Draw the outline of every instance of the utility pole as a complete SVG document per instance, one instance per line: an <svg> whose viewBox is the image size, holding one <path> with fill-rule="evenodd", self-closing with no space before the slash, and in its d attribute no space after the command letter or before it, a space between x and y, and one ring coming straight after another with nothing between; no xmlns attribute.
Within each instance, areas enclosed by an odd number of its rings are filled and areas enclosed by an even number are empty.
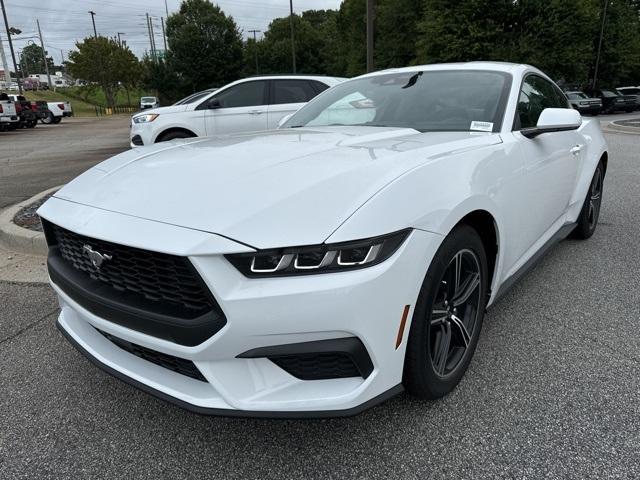
<svg viewBox="0 0 640 480"><path fill-rule="evenodd" d="M165 0L165 4L166 16L168 19L169 13L167 4L167 0Z"/></svg>
<svg viewBox="0 0 640 480"><path fill-rule="evenodd" d="M167 47L167 43L165 29L164 17L161 17L161 21L162 31L164 46L165 55L166 55Z"/></svg>
<svg viewBox="0 0 640 480"><path fill-rule="evenodd" d="M375 7L375 0L367 0L366 15L366 66L367 72L372 72L374 69L374 29Z"/></svg>
<svg viewBox="0 0 640 480"><path fill-rule="evenodd" d="M18 72L15 54L8 21L6 10L4 3L4 0L0 0L0 5L2 9L5 26L9 43L11 55L17 82L20 96L22 93L22 83Z"/></svg>
<svg viewBox="0 0 640 480"><path fill-rule="evenodd" d="M94 18L96 14L94 11L89 11L87 12L91 15L93 27L94 33L94 37L97 38L97 33L95 21L95 18Z"/></svg>
<svg viewBox="0 0 640 480"><path fill-rule="evenodd" d="M42 34L39 22L37 18L37 23L38 31L40 39L43 58L44 63L45 67L45 72L47 76L48 84L50 89L53 87L50 76L48 64L46 56Z"/></svg>
<svg viewBox="0 0 640 480"><path fill-rule="evenodd" d="M149 16L147 12L146 16L148 32L149 37L150 45L151 58L155 61L155 55L153 42L152 38L151 23Z"/></svg>
<svg viewBox="0 0 640 480"><path fill-rule="evenodd" d="M259 68L258 53L257 38L256 34L262 31L260 30L249 30L249 33L253 33L254 39L254 48L255 58L256 70L256 74L259 74Z"/></svg>
<svg viewBox="0 0 640 480"><path fill-rule="evenodd" d="M2 62L4 74L5 82L5 88L9 88L11 82L10 71L9 65L8 65L1 36L0 37L0 57Z"/></svg>
<svg viewBox="0 0 640 480"><path fill-rule="evenodd" d="M605 0L604 7L602 15L602 20L600 33L595 66L594 70L594 74L592 88L594 91L596 88L600 57L603 38L604 30L606 19L607 8L609 1Z"/></svg>
<svg viewBox="0 0 640 480"><path fill-rule="evenodd" d="M122 47L121 35L125 35L125 33L123 32L117 32L118 40L118 44Z"/></svg>
<svg viewBox="0 0 640 480"><path fill-rule="evenodd" d="M293 12L293 7L292 0L289 1L290 5L290 21L291 39L292 61L292 66L293 72L295 75L296 71L296 65L295 42L294 35Z"/></svg>
<svg viewBox="0 0 640 480"><path fill-rule="evenodd" d="M158 58L157 50L155 42L155 36L153 26L153 17L150 16L149 19L151 34L152 43L154 55L154 57L157 62Z"/></svg>

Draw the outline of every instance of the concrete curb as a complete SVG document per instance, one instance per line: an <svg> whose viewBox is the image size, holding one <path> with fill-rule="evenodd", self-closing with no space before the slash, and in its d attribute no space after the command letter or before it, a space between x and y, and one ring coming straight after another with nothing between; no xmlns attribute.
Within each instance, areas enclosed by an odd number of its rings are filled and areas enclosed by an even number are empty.
<svg viewBox="0 0 640 480"><path fill-rule="evenodd" d="M43 197L61 188L63 186L58 186L39 193L32 197L22 202L6 208L0 212L0 244L9 250L32 255L47 255L47 247L45 238L43 233L20 227L13 222L13 218L22 208L26 207L39 200Z"/></svg>
<svg viewBox="0 0 640 480"><path fill-rule="evenodd" d="M640 127L627 126L623 125L617 125L616 121L612 121L605 127L605 131L607 130L615 132L620 132L636 134L640 134Z"/></svg>

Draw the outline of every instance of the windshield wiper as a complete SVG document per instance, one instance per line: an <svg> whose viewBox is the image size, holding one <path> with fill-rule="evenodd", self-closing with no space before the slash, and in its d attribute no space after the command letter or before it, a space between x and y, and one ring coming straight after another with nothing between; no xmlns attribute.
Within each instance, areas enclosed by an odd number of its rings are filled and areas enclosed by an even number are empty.
<svg viewBox="0 0 640 480"><path fill-rule="evenodd" d="M405 85L401 88L403 89L409 88L415 85L420 77L422 76L424 72L423 71L419 71L411 77L410 78L406 85Z"/></svg>

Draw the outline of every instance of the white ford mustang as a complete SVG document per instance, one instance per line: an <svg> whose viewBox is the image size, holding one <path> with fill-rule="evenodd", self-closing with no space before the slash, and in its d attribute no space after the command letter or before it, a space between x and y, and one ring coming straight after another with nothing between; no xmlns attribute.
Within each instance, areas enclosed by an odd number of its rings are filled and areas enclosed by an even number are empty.
<svg viewBox="0 0 640 480"><path fill-rule="evenodd" d="M49 246L48 264L52 285L60 299L59 328L65 336L97 365L129 383L194 411L211 414L298 417L354 414L405 389L422 398L438 398L456 387L472 359L486 310L550 245L569 234L588 239L597 226L608 156L598 121L582 119L550 78L531 66L499 63L470 63L420 66L365 75L329 89L301 109L276 131L176 141L124 152L91 169L60 190L40 210Z"/></svg>

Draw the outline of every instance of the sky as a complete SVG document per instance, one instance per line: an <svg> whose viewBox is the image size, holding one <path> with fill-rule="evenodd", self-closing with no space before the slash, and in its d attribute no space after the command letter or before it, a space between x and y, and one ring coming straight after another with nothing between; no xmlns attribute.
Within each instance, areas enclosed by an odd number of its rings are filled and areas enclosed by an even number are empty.
<svg viewBox="0 0 640 480"><path fill-rule="evenodd" d="M118 31L135 54L141 57L149 46L149 40L145 16L148 12L153 18L156 48L162 48L161 17L166 17L165 0L4 0L10 26L22 29L22 34L13 37L16 54L31 41L39 43L36 20L40 21L45 47L49 55L53 57L56 64L60 63L62 54L66 60L69 51L73 49L76 41L93 34L93 28L89 11L94 11L98 35L117 36ZM290 0L214 0L227 14L233 16L244 36L249 36L249 30L255 29L265 31L271 20L278 17L288 16ZM342 0L293 0L294 12L298 12L311 9L337 9ZM0 36L3 41L8 62L11 62L4 24L0 23ZM166 0L169 14L177 11L181 0Z"/></svg>

